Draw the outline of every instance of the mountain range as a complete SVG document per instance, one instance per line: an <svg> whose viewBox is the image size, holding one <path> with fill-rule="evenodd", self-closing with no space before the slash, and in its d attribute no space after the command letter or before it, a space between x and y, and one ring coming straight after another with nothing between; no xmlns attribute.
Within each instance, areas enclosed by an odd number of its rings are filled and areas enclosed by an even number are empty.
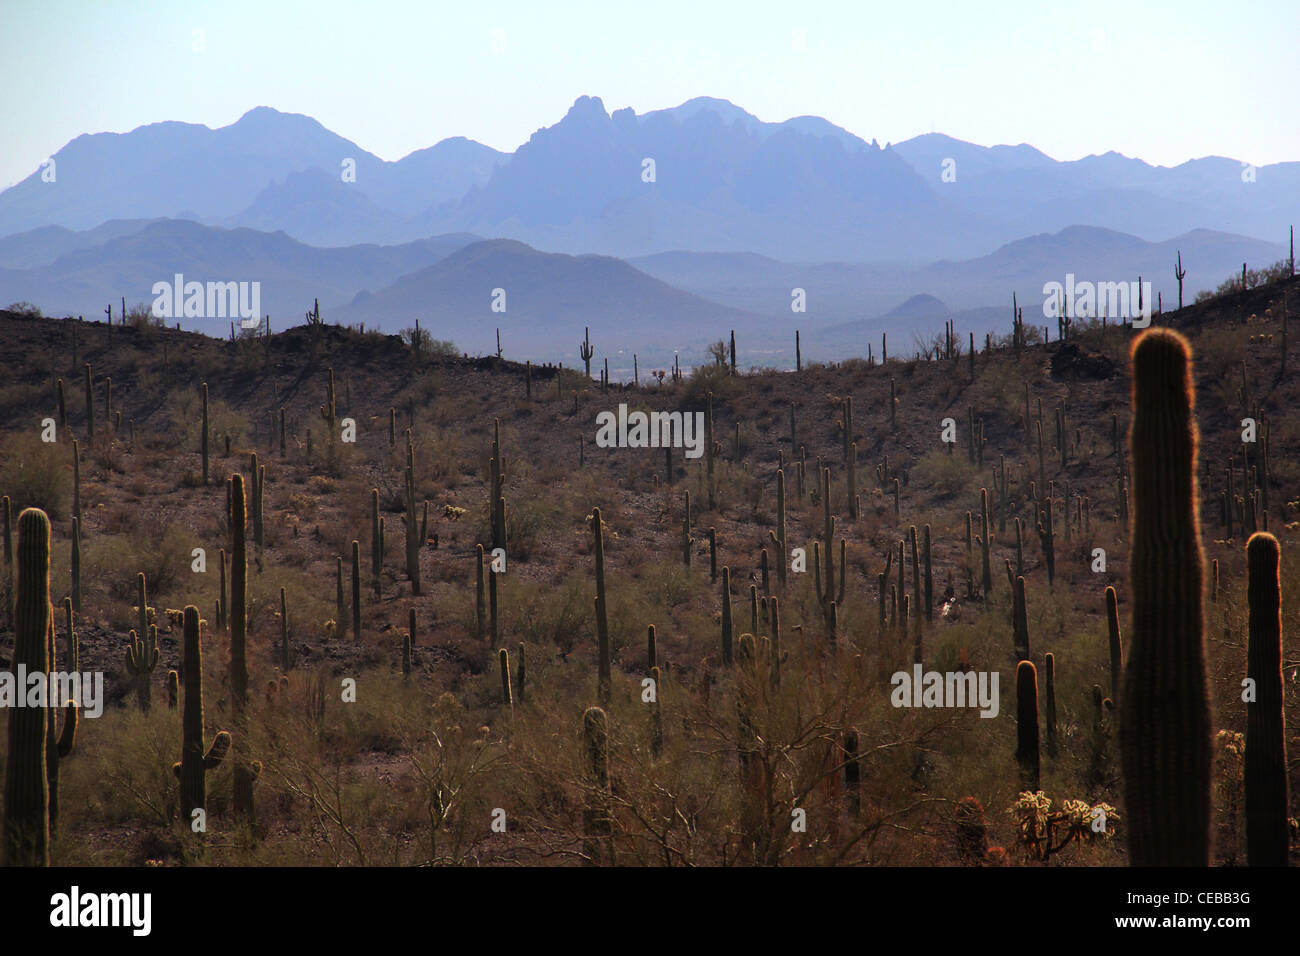
<svg viewBox="0 0 1300 956"><path fill-rule="evenodd" d="M974 260L944 260L914 268L838 262L792 263L749 253L672 252L631 259L544 252L520 242L458 232L390 246L367 244L317 249L280 232L219 228L184 220L113 221L83 233L52 226L0 240L0 302L33 301L50 314L79 314L97 318L109 303L151 304L154 284L182 274L187 281L260 282L260 307L278 329L296 323L317 299L325 321L398 331L420 321L434 336L479 354L493 351L498 327L511 354L573 364L583 328L668 365L676 350L693 359L734 328L753 360L792 360L792 329L801 328L806 358L831 358L848 346L865 352L865 342L888 331L901 348L956 318L962 331L1003 331L1013 291L1028 311L1048 281L1148 279L1170 307L1177 303L1173 264L1182 256L1186 300L1236 271L1242 259L1259 266L1288 254L1285 246L1200 229L1158 244L1096 227L1077 227L1015 241ZM226 318L184 319L185 326L221 336L230 323Z"/></svg>
<svg viewBox="0 0 1300 956"><path fill-rule="evenodd" d="M41 170L0 194L0 236L53 226L85 231L111 220L187 218L212 226L278 231L312 245L395 244L455 232L516 239L549 251L627 257L673 252L750 252L790 262L844 261L922 264L939 258L978 258L1013 240L1081 225L1110 229L1157 242L1201 227L1276 243L1300 213L1300 162L1279 163L1254 169L1236 160L1210 156L1167 169L1113 153L1060 163L1028 145L982 147L933 133L884 147L811 115L768 124L725 100L699 97L674 108L637 114L629 108L609 112L598 97L582 96L563 117L508 154L457 136L388 163L308 117L259 106L224 128L164 121L127 132L81 135L54 154L53 182L45 182Z"/></svg>

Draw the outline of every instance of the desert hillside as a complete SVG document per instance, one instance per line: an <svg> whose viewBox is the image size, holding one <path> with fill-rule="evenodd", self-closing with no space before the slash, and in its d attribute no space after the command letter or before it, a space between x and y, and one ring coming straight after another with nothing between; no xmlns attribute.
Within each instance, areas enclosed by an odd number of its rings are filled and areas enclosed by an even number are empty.
<svg viewBox="0 0 1300 956"><path fill-rule="evenodd" d="M1122 865L1128 862L1117 683L1105 594L1114 587L1121 646L1129 648L1135 577L1158 590L1184 570L1173 549L1135 576L1129 563L1143 462L1163 459L1130 447L1132 328L1079 320L1044 344L1042 326L973 343L961 328L924 346L863 341L856 356L784 373L750 367L743 332L712 366L682 372L640 367L636 384L602 384L599 369L622 345L593 326L590 377L573 340L564 370L461 354L450 344L317 323L225 341L158 327L142 316L124 327L0 312L0 495L7 496L0 671L15 663L12 597L21 510L40 507L52 524L49 576L59 668L105 673L104 714L80 719L70 751L58 760L55 865L639 864ZM1300 357L1288 355L1286 307L1300 308L1300 282L1289 277L1156 315L1153 326L1181 331L1192 345L1206 665L1212 739L1212 862L1246 862L1247 536L1268 530L1280 540L1284 707L1294 715L1297 563L1290 551L1300 490ZM711 415L712 454L596 445L598 414L627 410ZM997 675L998 707L897 707L895 673ZM203 803L180 785L183 739L207 751L220 730L232 735L218 765L197 771ZM183 608L199 609L202 665L185 663ZM197 741L181 719L201 677L203 716ZM233 621L240 554L247 565L244 636ZM1151 701L1177 693L1181 672L1151 683ZM191 832L193 807L206 809L206 835ZM1257 442L1242 442L1245 418L1257 422ZM0 735L20 710L0 707Z"/></svg>

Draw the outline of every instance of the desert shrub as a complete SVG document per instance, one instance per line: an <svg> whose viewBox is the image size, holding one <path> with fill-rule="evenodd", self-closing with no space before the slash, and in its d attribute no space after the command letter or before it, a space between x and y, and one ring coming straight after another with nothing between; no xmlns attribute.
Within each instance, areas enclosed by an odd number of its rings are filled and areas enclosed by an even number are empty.
<svg viewBox="0 0 1300 956"><path fill-rule="evenodd" d="M532 639L554 645L563 654L571 653L577 641L584 640L594 626L593 600L596 587L589 575L571 574L556 586L540 589L534 593L527 605L526 619L529 623L529 634ZM474 598L471 593L471 610Z"/></svg>
<svg viewBox="0 0 1300 956"><path fill-rule="evenodd" d="M150 513L139 513L135 525L126 533L114 536L98 535L84 530L82 537L83 561L83 587L100 591L119 601L134 602L136 595L136 575L142 571L146 576L149 604L153 607L156 598L168 597L190 574L191 550L194 545L194 536L184 529L168 524L158 524ZM208 556L215 564L216 556L214 552Z"/></svg>
<svg viewBox="0 0 1300 956"><path fill-rule="evenodd" d="M1197 294L1195 300L1198 304L1222 296L1278 282L1290 276L1290 260L1282 259L1260 269L1246 270L1244 287L1241 273L1237 272L1219 284L1213 291L1204 290Z"/></svg>
<svg viewBox="0 0 1300 956"><path fill-rule="evenodd" d="M731 375L728 366L716 364L696 366L685 380L683 392L683 406L688 404L703 408L708 391L714 392L715 416L718 403L740 392L741 386L736 377Z"/></svg>
<svg viewBox="0 0 1300 956"><path fill-rule="evenodd" d="M169 448L198 452L201 445L202 419L202 401L200 388L187 386L173 389L164 404L164 427ZM217 454L224 450L224 437L230 435L233 449L245 440L249 432L249 425L246 416L209 395L209 425L211 432L210 453Z"/></svg>
<svg viewBox="0 0 1300 956"><path fill-rule="evenodd" d="M5 459L0 465L0 494L8 494L15 514L28 507L41 508L55 521L67 517L72 475L71 446L66 442L44 443L36 429L26 429L17 433L11 433L5 443Z"/></svg>
<svg viewBox="0 0 1300 956"><path fill-rule="evenodd" d="M43 314L38 306L26 301L12 303L4 310L26 318L41 318Z"/></svg>
<svg viewBox="0 0 1300 956"><path fill-rule="evenodd" d="M153 315L150 305L139 303L130 308L126 317L126 321L132 328L145 332L166 326L166 319Z"/></svg>
<svg viewBox="0 0 1300 956"><path fill-rule="evenodd" d="M31 383L14 383L0 387L0 419L9 422L15 422L28 415L32 415L32 425L39 424L39 413L34 415L32 411L47 407L53 412L56 400L52 388L46 385Z"/></svg>
<svg viewBox="0 0 1300 956"><path fill-rule="evenodd" d="M968 490L974 473L963 448L956 448L950 453L946 450L929 452L914 466L911 483L933 488L946 496L955 496Z"/></svg>

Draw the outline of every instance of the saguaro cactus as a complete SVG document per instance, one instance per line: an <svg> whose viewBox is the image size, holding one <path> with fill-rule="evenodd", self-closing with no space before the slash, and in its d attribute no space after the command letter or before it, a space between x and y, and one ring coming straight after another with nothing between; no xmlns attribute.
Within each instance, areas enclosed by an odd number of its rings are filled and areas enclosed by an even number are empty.
<svg viewBox="0 0 1300 956"><path fill-rule="evenodd" d="M498 652L498 660L501 684L502 704L508 708L513 708L514 698L512 690L509 655L507 648L500 648Z"/></svg>
<svg viewBox="0 0 1300 956"><path fill-rule="evenodd" d="M981 547L982 583L984 599L986 604L991 597L993 584L990 555L991 543L991 531L988 508L988 494L987 489L981 487L981 533L980 537Z"/></svg>
<svg viewBox="0 0 1300 956"><path fill-rule="evenodd" d="M1187 272L1181 264L1181 252L1178 250L1177 258L1177 262L1174 274L1178 284L1179 310L1183 309L1183 281Z"/></svg>
<svg viewBox="0 0 1300 956"><path fill-rule="evenodd" d="M1021 789L1033 792L1039 789L1040 769L1037 682L1036 669L1031 661L1021 660L1017 668L1017 745L1016 758L1020 766L1021 776Z"/></svg>
<svg viewBox="0 0 1300 956"><path fill-rule="evenodd" d="M580 357L584 360L585 372L587 379L591 378L590 365L591 360L594 355L594 348L590 345L589 338L589 328L584 326L584 340L580 348Z"/></svg>
<svg viewBox="0 0 1300 956"><path fill-rule="evenodd" d="M236 817L252 823L253 818L253 777L241 754L246 728L247 691L249 675L246 664L247 596L246 503L243 475L235 472L231 477L231 516L232 550L231 560L230 661L231 711L236 736L233 775L233 807Z"/></svg>
<svg viewBox="0 0 1300 956"><path fill-rule="evenodd" d="M201 445L202 469L202 481L205 486L209 483L209 438L210 432L209 409L209 393L208 384L203 382L201 391L202 399L202 422Z"/></svg>
<svg viewBox="0 0 1300 956"><path fill-rule="evenodd" d="M1023 576L1017 576L1015 583L1015 590L1013 600L1013 621L1014 649L1017 660L1024 660L1029 659L1030 654L1028 624L1026 584Z"/></svg>
<svg viewBox="0 0 1300 956"><path fill-rule="evenodd" d="M1116 593L1114 587L1108 586L1105 592L1107 618L1111 681L1111 696L1113 701L1119 700L1119 691L1122 680L1123 652Z"/></svg>
<svg viewBox="0 0 1300 956"><path fill-rule="evenodd" d="M413 594L420 595L421 591L419 556L421 540L416 507L416 489L413 447L408 436L405 481L406 504L405 515L405 548L407 571Z"/></svg>
<svg viewBox="0 0 1300 956"><path fill-rule="evenodd" d="M47 716L43 708L15 707L9 714L4 800L3 847L6 866L49 866L49 795L47 775ZM13 668L25 667L30 674L50 672L50 629L52 625L52 610L49 594L50 522L43 510L28 508L18 518L17 574Z"/></svg>
<svg viewBox="0 0 1300 956"><path fill-rule="evenodd" d="M198 608L190 604L183 611L184 689L182 719L182 759L173 768L180 781L180 806L182 821L187 825L194 826L194 810L206 810L206 772L220 765L231 745L231 735L225 731L217 733L207 754L203 752L204 723L202 687L202 655Z"/></svg>
<svg viewBox="0 0 1300 956"><path fill-rule="evenodd" d="M1248 702L1244 763L1247 857L1250 866L1287 866L1289 842L1288 803L1282 675L1280 585L1279 575L1280 553L1277 539L1269 533L1256 533L1247 542L1249 622L1247 677L1254 684L1255 700Z"/></svg>
<svg viewBox="0 0 1300 956"><path fill-rule="evenodd" d="M84 387L88 437L93 442L95 435L95 417L93 395L93 374L91 365L87 362L84 366Z"/></svg>
<svg viewBox="0 0 1300 956"><path fill-rule="evenodd" d="M383 562L381 524L378 488L371 488L371 583L375 598L378 599L382 593L381 575Z"/></svg>
<svg viewBox="0 0 1300 956"><path fill-rule="evenodd" d="M476 544L475 556L476 568L476 636L481 637L486 633L486 593L484 575L484 564L485 552L482 544Z"/></svg>
<svg viewBox="0 0 1300 956"><path fill-rule="evenodd" d="M1046 653L1045 658L1045 710L1046 744L1049 757L1055 758L1058 754L1057 739L1057 718L1055 692L1055 662L1053 653Z"/></svg>
<svg viewBox="0 0 1300 956"><path fill-rule="evenodd" d="M610 842L612 823L610 803L610 781L608 763L608 718L605 710L599 707L590 707L583 713L583 728L587 767L591 789L584 811L584 858L588 865L612 861Z"/></svg>
<svg viewBox="0 0 1300 956"><path fill-rule="evenodd" d="M598 696L603 706L608 706L611 689L610 644L608 631L605 580L603 524L599 507L592 510L592 521L594 538L596 586L595 608L599 657L598 664Z"/></svg>
<svg viewBox="0 0 1300 956"><path fill-rule="evenodd" d="M147 639L140 638L135 629L131 630L125 654L125 667L127 672L134 680L138 703L141 710L147 713L151 707L151 688L152 674L159 661L159 652L156 639L157 627L147 627Z"/></svg>
<svg viewBox="0 0 1300 956"><path fill-rule="evenodd" d="M610 810L610 720L601 708L587 708L582 715L582 731L586 752L586 763L591 791L582 814L582 828L586 837L582 849L588 865L612 861L610 837L614 828Z"/></svg>
<svg viewBox="0 0 1300 956"><path fill-rule="evenodd" d="M685 491L684 496L684 513L682 531L683 564L689 568L691 563L693 539L691 535L691 522L690 491Z"/></svg>
<svg viewBox="0 0 1300 956"><path fill-rule="evenodd" d="M1184 337L1172 330L1153 327L1138 338L1132 349L1132 418L1129 447L1132 460L1131 570L1132 624L1120 706L1120 733L1130 862L1134 865L1207 866L1209 861L1210 827L1211 725L1204 652L1202 591L1203 577L1196 470L1199 435L1195 420L1191 349Z"/></svg>
<svg viewBox="0 0 1300 956"><path fill-rule="evenodd" d="M787 548L787 537L785 487L784 473L782 469L777 469L777 528L775 532L769 530L769 535L776 548L778 582L784 589L787 579L787 574L789 555Z"/></svg>
<svg viewBox="0 0 1300 956"><path fill-rule="evenodd" d="M730 567L725 565L722 569L721 596L722 661L726 665L731 665L733 657L733 628L732 607L730 591Z"/></svg>
<svg viewBox="0 0 1300 956"><path fill-rule="evenodd" d="M285 587L280 587L280 666L282 674L287 674L290 669L289 634L287 611L287 596Z"/></svg>

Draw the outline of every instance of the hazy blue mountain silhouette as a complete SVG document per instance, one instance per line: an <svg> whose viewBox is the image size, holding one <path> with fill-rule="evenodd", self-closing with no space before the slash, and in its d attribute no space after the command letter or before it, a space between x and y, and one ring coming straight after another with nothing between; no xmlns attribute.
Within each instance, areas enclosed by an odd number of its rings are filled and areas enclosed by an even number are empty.
<svg viewBox="0 0 1300 956"><path fill-rule="evenodd" d="M303 314L318 297L326 320L332 307L351 301L359 289L383 287L405 274L426 266L481 238L470 235L441 236L394 246L361 245L328 250L307 246L282 233L268 233L245 229L221 229L181 220L164 220L90 248L76 248L50 263L29 270L0 269L0 302L33 301L51 315L78 314L99 319L105 306L125 296L129 305L152 303L154 282L172 282L175 273L182 273L187 281L261 282L261 310L285 327L302 322ZM185 322L185 326L219 334L224 323Z"/></svg>
<svg viewBox="0 0 1300 956"><path fill-rule="evenodd" d="M608 112L599 97L582 96L559 121L540 129L511 155L456 136L389 164L306 116L259 107L219 130L175 121L153 124L125 133L80 135L55 154L56 181L44 183L38 171L0 195L0 237L53 225L81 231L115 219L190 218L214 225L248 225L318 244L393 243L454 231L506 237L555 251L636 256L675 251L752 252L789 262L923 262L983 256L1013 240L1084 224L1155 241L1205 228L1277 243L1300 214L1300 162L1279 163L1254 170L1254 182L1243 182L1240 161L1210 156L1167 169L1113 153L1060 163L1028 145L981 147L934 133L882 148L816 116L766 123L726 100L699 96L676 107L637 115L630 108ZM342 163L355 159L356 182L343 182ZM645 159L654 160L655 182L642 181ZM943 181L947 159L954 160L955 182Z"/></svg>
<svg viewBox="0 0 1300 956"><path fill-rule="evenodd" d="M618 259L604 256L544 253L516 240L489 240L468 245L428 267L402 277L386 288L360 293L351 303L332 312L338 322L361 322L393 332L413 325L416 318L437 338L451 340L470 353L495 351L495 330L500 327L504 347L520 356L525 350L534 358L575 353L586 325L591 327L600 347L628 350L674 342L677 347L702 346L725 335L730 327L765 335L781 325L673 288ZM505 291L504 312L492 311L497 288Z"/></svg>
<svg viewBox="0 0 1300 956"><path fill-rule="evenodd" d="M247 211L264 190L294 173L315 168L341 184L344 160L355 159L356 188L372 202L406 219L421 209L460 198L468 188L485 178L502 154L462 138L450 139L389 164L308 117L258 106L230 125L213 130L203 125L174 122L152 123L123 134L103 133L80 135L54 154L55 182L43 182L40 170L0 194L0 236L50 225L84 230L109 220L184 216L217 223Z"/></svg>

